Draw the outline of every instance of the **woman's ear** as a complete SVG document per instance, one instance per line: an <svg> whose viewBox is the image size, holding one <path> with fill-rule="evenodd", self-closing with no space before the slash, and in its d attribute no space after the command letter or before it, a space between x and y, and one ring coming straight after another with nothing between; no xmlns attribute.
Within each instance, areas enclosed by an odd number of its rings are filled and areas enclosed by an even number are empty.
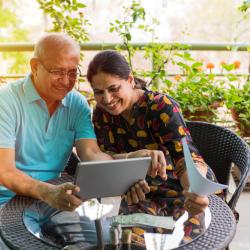
<svg viewBox="0 0 250 250"><path fill-rule="evenodd" d="M133 89L135 87L135 83L134 78L132 75L133 74L129 74L128 79L128 81L131 85Z"/></svg>

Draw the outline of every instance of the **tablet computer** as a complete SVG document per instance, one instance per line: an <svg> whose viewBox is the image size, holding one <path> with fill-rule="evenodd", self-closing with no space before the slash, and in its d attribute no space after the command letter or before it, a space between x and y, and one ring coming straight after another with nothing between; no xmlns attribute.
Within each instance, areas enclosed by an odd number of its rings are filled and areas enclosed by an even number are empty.
<svg viewBox="0 0 250 250"><path fill-rule="evenodd" d="M124 194L128 191L130 187L140 180L145 179L146 175L151 163L151 157L142 157L140 158L135 158L114 160L102 161L94 161L82 162L78 163L75 176L75 184L80 187L80 192L75 195L79 196L83 200L94 198L110 197L115 196L120 196Z"/></svg>

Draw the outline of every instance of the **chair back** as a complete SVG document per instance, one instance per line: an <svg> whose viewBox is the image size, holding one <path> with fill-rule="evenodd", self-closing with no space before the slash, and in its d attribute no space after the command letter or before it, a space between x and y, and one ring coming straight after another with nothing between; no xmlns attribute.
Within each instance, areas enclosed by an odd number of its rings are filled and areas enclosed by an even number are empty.
<svg viewBox="0 0 250 250"><path fill-rule="evenodd" d="M219 182L219 183L228 184L229 180L232 163L235 163L239 169L240 173L240 180L237 186L236 190L232 196L228 204L233 211L238 200L240 194L244 188L248 179L250 171L250 151L249 147L243 139L230 130L226 128L213 124L204 122L192 121L187 121L186 123L188 128L190 132L194 143L198 149L200 153L206 162L213 170ZM72 153L64 170L69 174L73 176L75 173L76 167L80 159L73 153Z"/></svg>
<svg viewBox="0 0 250 250"><path fill-rule="evenodd" d="M206 162L213 170L219 182L224 184L228 184L230 175L231 168L233 162L239 168L240 174L240 180L238 184L237 188L230 200L228 204L233 211L238 200L239 196L243 189L248 179L249 174L250 170L250 151L249 147L245 141L229 129L213 124L208 123L204 122L189 121L185 123L190 131L193 141L202 156Z"/></svg>
<svg viewBox="0 0 250 250"><path fill-rule="evenodd" d="M68 174L72 176L74 176L76 171L77 165L80 161L79 157L73 152L72 152L64 169L64 171Z"/></svg>

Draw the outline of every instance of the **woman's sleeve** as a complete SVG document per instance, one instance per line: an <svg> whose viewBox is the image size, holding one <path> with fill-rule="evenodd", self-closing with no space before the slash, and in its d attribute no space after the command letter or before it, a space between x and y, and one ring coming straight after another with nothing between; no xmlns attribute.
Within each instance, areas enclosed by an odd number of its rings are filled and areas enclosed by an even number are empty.
<svg viewBox="0 0 250 250"><path fill-rule="evenodd" d="M113 134L111 125L110 121L110 117L108 113L104 113L102 110L97 107L94 111L93 114L93 123L95 132L97 139L98 144L102 151L103 151L111 155L114 154L118 153L116 145L115 138Z"/></svg>
<svg viewBox="0 0 250 250"><path fill-rule="evenodd" d="M184 154L181 139L186 136L189 148L192 156L195 162L198 163L198 167L203 169L208 167L207 166L194 145L191 138L190 133L185 123L178 104L175 100L171 98L166 96L162 96L157 104L157 108L155 107L158 112L153 112L152 124L159 123L158 126L153 126L153 129L158 127L159 129L158 131L154 131L154 134L158 132L159 136L160 144L164 146L169 152L173 162L175 166L175 169L177 173L183 170L185 166L184 161Z"/></svg>

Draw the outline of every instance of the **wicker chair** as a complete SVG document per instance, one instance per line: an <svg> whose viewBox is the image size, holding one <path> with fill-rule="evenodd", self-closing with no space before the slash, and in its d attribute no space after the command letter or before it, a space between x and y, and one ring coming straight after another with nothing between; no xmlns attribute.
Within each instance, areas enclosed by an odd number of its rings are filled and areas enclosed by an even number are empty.
<svg viewBox="0 0 250 250"><path fill-rule="evenodd" d="M77 165L80 161L79 157L73 152L72 152L66 165L64 171L65 172L70 175L73 176L75 175L75 173Z"/></svg>
<svg viewBox="0 0 250 250"><path fill-rule="evenodd" d="M228 203L233 212L235 211L235 207L241 193L247 181L250 171L250 150L247 144L238 136L233 132L228 129L213 124L202 122L195 122L187 121L186 124L190 131L193 140L199 151L205 160L213 170L219 182L224 184L228 184L229 180L232 163L236 164L240 171L240 180L234 193ZM72 153L66 166L65 170L69 175L74 175L77 163L79 162L79 158L73 153Z"/></svg>
<svg viewBox="0 0 250 250"><path fill-rule="evenodd" d="M228 184L229 180L232 163L236 164L240 171L240 180L234 193L228 203L229 206L236 215L235 207L241 193L247 181L250 171L250 150L247 144L238 136L233 132L227 129L213 124L202 122L195 122L187 121L186 124L190 131L193 140L199 151L206 161L210 166L213 170L219 182L224 184ZM79 159L73 152L70 157L67 165L65 169L66 172L71 175L74 175L77 163L79 162ZM226 247L226 250L230 249ZM97 231L99 228L97 226Z"/></svg>
<svg viewBox="0 0 250 250"><path fill-rule="evenodd" d="M236 189L232 196L228 202L229 207L235 212L235 207L241 193L246 184L250 171L250 150L248 146L245 141L238 136L233 132L226 128L216 125L208 123L202 122L195 122L188 121L186 124L190 131L192 138L200 153L212 169L214 172L219 182L224 184L228 184L230 175L231 168L233 163L237 166L240 172L240 179Z"/></svg>

